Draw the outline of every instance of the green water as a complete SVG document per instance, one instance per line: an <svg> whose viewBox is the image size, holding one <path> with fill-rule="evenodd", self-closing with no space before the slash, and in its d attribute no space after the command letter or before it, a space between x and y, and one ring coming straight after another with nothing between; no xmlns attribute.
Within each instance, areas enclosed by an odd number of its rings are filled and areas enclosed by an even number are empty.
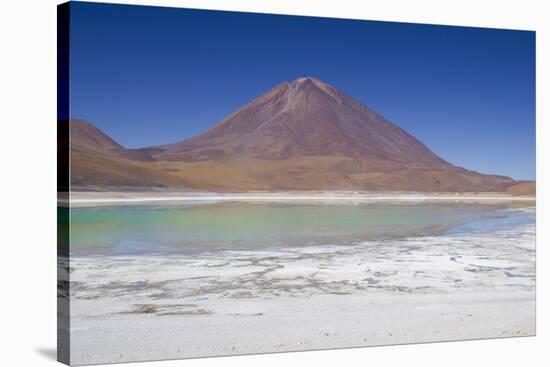
<svg viewBox="0 0 550 367"><path fill-rule="evenodd" d="M355 241L378 239L433 233L485 217L498 215L494 207L443 205L290 205L223 203L193 206L165 207L138 206L102 208L80 208L71 210L70 251L74 254L95 254L116 255L176 252L191 253L225 250L257 250L283 246L332 245L349 244Z"/></svg>

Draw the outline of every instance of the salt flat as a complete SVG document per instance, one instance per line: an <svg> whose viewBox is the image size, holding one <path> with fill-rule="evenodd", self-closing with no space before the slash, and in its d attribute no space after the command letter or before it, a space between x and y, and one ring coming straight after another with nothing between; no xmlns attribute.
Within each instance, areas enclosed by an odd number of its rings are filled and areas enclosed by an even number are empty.
<svg viewBox="0 0 550 367"><path fill-rule="evenodd" d="M272 192L223 193L209 192L198 192L190 191L186 192L168 191L142 192L121 192L105 191L101 192L79 191L72 191L70 195L70 207L82 207L138 204L143 205L150 204L198 202L225 202L229 201L238 202L296 202L325 203L384 202L518 202L533 202L537 199L532 196L514 196L501 193L430 193L408 192L380 192L336 191ZM63 195L58 201L58 206L68 206L68 195Z"/></svg>
<svg viewBox="0 0 550 367"><path fill-rule="evenodd" d="M72 342L72 360L77 364L116 362L131 359L135 361L291 351L428 342L535 335L535 292L521 292L505 293L490 291L485 292L435 295L320 295L304 298L233 300L218 303L212 314L193 313L161 316L155 313L142 315L114 315L110 317L91 317L73 321ZM173 309L186 309L180 305ZM108 308L114 305L104 304Z"/></svg>

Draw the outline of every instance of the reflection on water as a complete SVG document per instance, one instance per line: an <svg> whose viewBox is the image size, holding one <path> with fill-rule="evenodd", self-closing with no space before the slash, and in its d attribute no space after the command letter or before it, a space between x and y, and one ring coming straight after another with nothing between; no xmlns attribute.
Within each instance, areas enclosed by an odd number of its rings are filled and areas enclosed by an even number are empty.
<svg viewBox="0 0 550 367"><path fill-rule="evenodd" d="M394 205L383 204L369 205L302 205L220 203L214 204L159 207L143 206L71 209L71 252L76 255L92 254L115 255L166 253L179 252L188 254L225 250L255 250L276 247L287 247L335 244L347 244L358 241L395 238L407 236L432 234L470 223L484 223L483 219L504 218L503 206L438 204Z"/></svg>

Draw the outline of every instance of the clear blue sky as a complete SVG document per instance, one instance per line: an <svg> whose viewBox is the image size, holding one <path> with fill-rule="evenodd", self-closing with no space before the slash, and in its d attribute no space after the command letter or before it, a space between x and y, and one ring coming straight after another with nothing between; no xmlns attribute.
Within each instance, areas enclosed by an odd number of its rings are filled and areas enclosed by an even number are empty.
<svg viewBox="0 0 550 367"><path fill-rule="evenodd" d="M535 179L535 32L298 17L135 6L77 3L71 7L71 116L88 120L126 147L139 147L171 143L202 132L236 109L279 83L303 76L317 77L372 108L418 138L437 154L454 164L486 173L502 174L518 179Z"/></svg>

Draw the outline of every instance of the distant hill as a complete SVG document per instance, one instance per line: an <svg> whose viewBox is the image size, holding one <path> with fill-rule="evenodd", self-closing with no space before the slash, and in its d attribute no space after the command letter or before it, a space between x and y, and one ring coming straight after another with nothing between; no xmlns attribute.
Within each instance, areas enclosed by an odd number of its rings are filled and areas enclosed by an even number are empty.
<svg viewBox="0 0 550 367"><path fill-rule="evenodd" d="M83 120L73 120L70 127L71 141L73 149L83 148L93 150L98 152L139 161L154 161L154 159L145 151L133 149L126 149L88 122Z"/></svg>
<svg viewBox="0 0 550 367"><path fill-rule="evenodd" d="M309 77L280 84L236 111L202 134L173 144L139 149L126 149L88 122L81 120L71 120L72 183L74 187L91 188L124 187L147 188L158 187L209 190L363 190L441 192L490 191L505 192L518 183L508 177L483 174L455 166L439 157L415 137L369 108L320 80Z"/></svg>
<svg viewBox="0 0 550 367"><path fill-rule="evenodd" d="M526 181L524 182L520 182L511 186L507 189L507 192L513 195L518 196L535 196L536 194L536 183L533 181Z"/></svg>
<svg viewBox="0 0 550 367"><path fill-rule="evenodd" d="M74 119L64 123L70 123L71 167L71 183L74 188L92 188L99 189L103 187L146 188L162 188L171 186L180 187L186 184L184 180L167 177L165 173L152 165L155 160L146 152L140 150L128 149L123 147L87 121Z"/></svg>

